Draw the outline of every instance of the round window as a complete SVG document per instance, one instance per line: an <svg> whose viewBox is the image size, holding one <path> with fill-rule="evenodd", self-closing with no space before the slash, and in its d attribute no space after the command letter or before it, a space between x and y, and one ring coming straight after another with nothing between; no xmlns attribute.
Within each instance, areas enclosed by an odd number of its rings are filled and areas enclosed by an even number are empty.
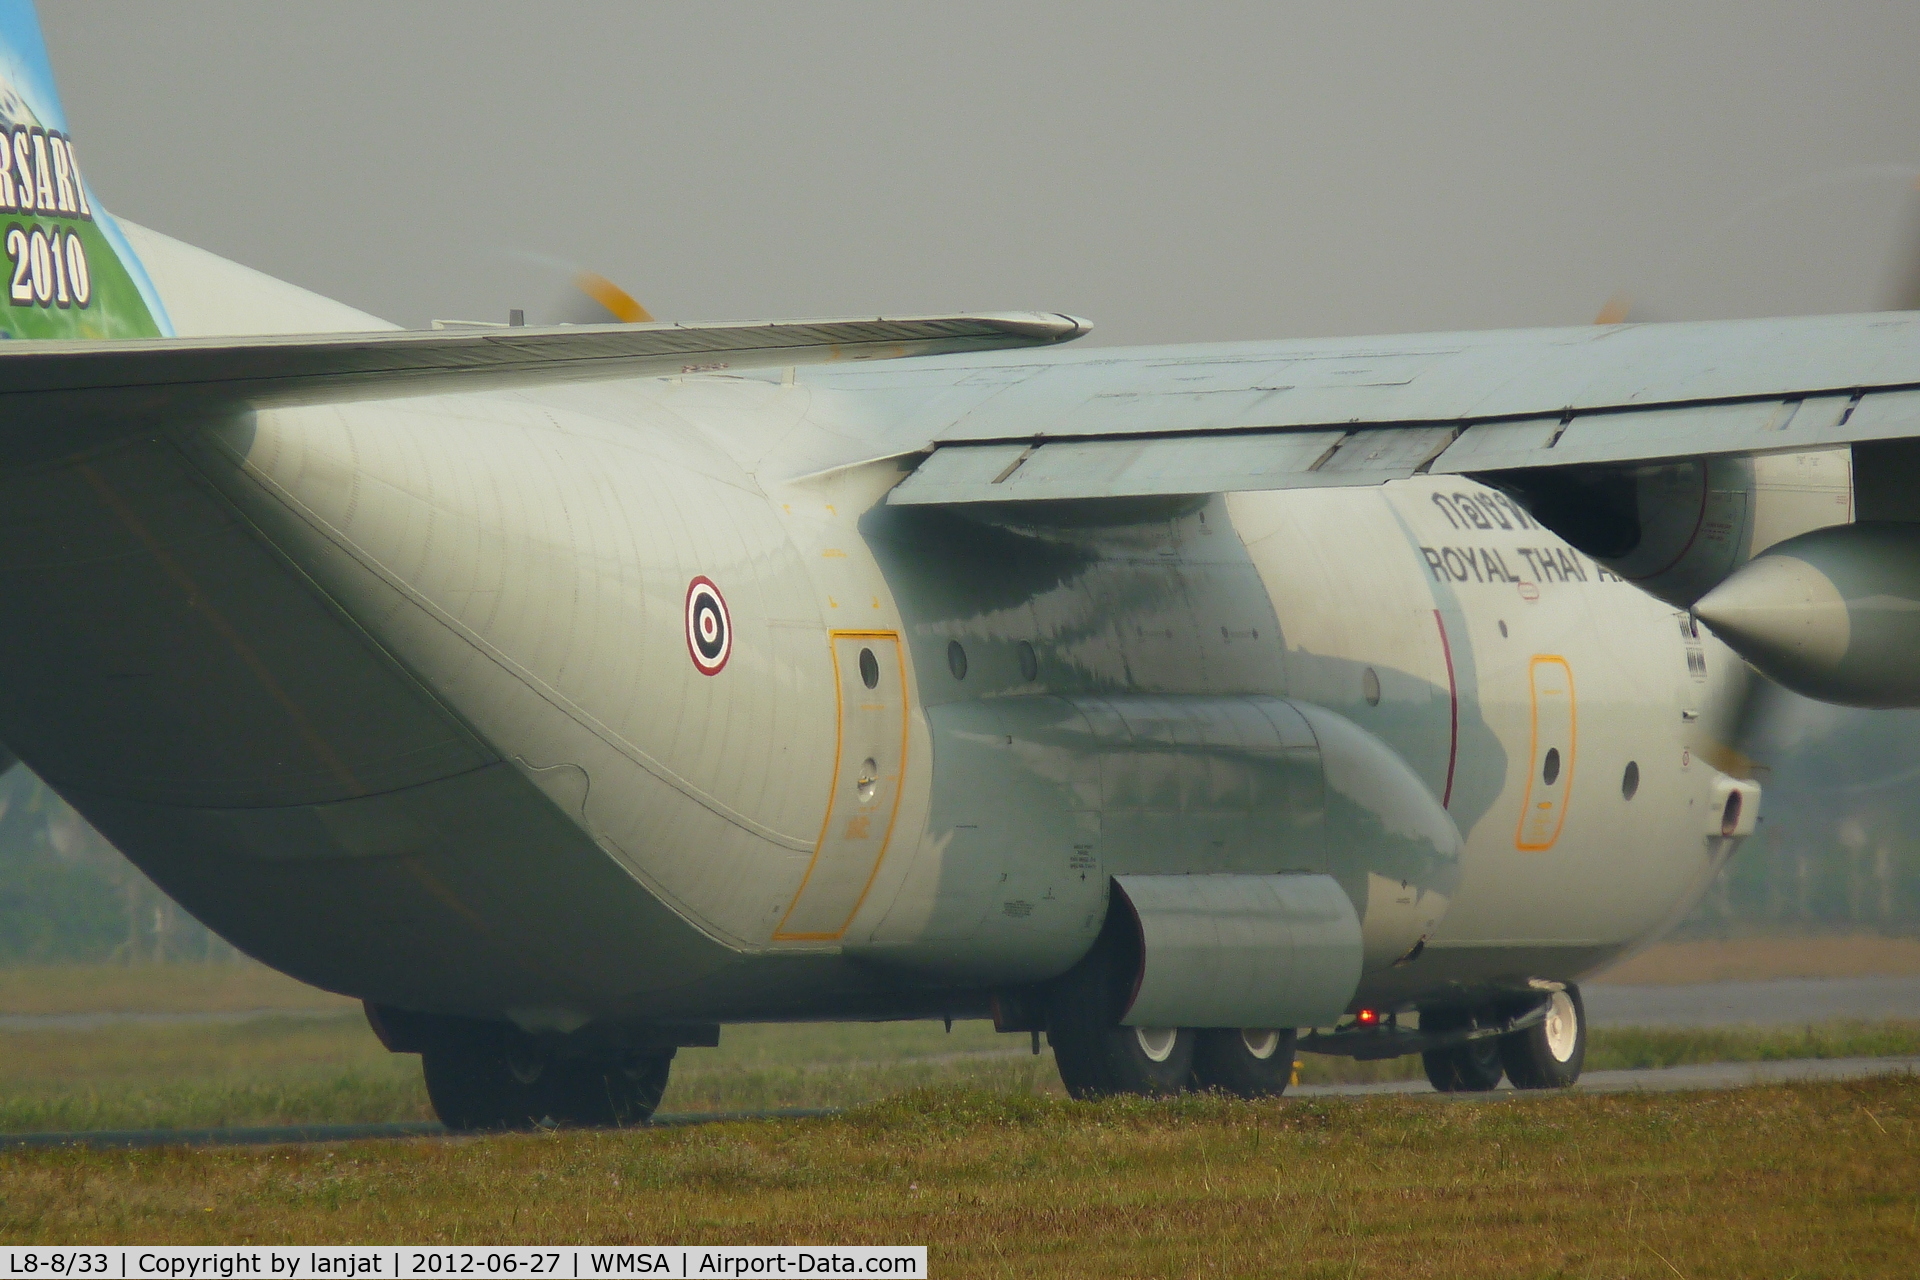
<svg viewBox="0 0 1920 1280"><path fill-rule="evenodd" d="M858 662L859 670L863 684L869 689L877 687L880 674L878 660L871 649L863 648L859 655Z"/></svg>
<svg viewBox="0 0 1920 1280"><path fill-rule="evenodd" d="M1369 706L1377 706L1381 700L1381 687L1378 675L1373 668L1369 667L1364 670L1362 681L1362 690L1364 699Z"/></svg>
<svg viewBox="0 0 1920 1280"><path fill-rule="evenodd" d="M1017 647L1018 661L1023 679L1029 682L1036 680L1038 672L1037 655L1032 645L1023 639Z"/></svg>
<svg viewBox="0 0 1920 1280"><path fill-rule="evenodd" d="M1629 761L1624 769L1621 785L1621 791L1624 799L1631 801L1636 794L1640 783L1640 773L1637 762Z"/></svg>
<svg viewBox="0 0 1920 1280"><path fill-rule="evenodd" d="M1557 781L1561 771L1561 758L1557 748L1549 748L1544 759L1542 773L1542 780L1546 785L1551 786Z"/></svg>
<svg viewBox="0 0 1920 1280"><path fill-rule="evenodd" d="M957 680L964 680L968 670L968 659L964 648L958 640L950 641L947 651L948 664L953 677Z"/></svg>

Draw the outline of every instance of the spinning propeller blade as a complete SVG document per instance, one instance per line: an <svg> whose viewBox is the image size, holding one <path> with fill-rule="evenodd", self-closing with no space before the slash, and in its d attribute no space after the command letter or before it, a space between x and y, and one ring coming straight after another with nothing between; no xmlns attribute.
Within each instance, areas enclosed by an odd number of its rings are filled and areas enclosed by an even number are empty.
<svg viewBox="0 0 1920 1280"><path fill-rule="evenodd" d="M629 294L605 277L592 272L580 271L573 276L573 283L578 292L614 319L624 323L647 323L654 320L652 314ZM592 322L605 322L605 316L596 316Z"/></svg>

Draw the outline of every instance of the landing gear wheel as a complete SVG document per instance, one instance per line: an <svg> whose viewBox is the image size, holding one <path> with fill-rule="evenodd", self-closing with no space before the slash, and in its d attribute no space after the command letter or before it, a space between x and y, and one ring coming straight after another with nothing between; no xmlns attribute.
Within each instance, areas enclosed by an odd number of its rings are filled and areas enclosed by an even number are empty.
<svg viewBox="0 0 1920 1280"><path fill-rule="evenodd" d="M667 1084L674 1052L670 1051L555 1061L549 1065L548 1093L554 1120L562 1125L584 1127L623 1127L645 1123L657 1107Z"/></svg>
<svg viewBox="0 0 1920 1280"><path fill-rule="evenodd" d="M550 1046L507 1025L449 1020L434 1033L422 1050L424 1078L435 1112L450 1130L461 1132L523 1130L541 1127L616 1127L644 1123L655 1110L665 1089L674 1050L564 1058L553 1053Z"/></svg>
<svg viewBox="0 0 1920 1280"><path fill-rule="evenodd" d="M1517 1089L1565 1088L1575 1084L1583 1067L1587 1036L1583 1002L1577 987L1571 984L1551 996L1546 1018L1531 1028L1501 1037L1497 1043L1507 1076Z"/></svg>
<svg viewBox="0 0 1920 1280"><path fill-rule="evenodd" d="M1504 1072L1501 1049L1497 1039L1485 1038L1447 1047L1423 1052L1422 1057L1427 1076L1434 1089L1441 1092L1486 1092L1498 1087ZM1444 1032L1463 1028L1471 1024L1471 1014L1462 1010L1422 1010L1420 1024L1423 1031Z"/></svg>
<svg viewBox="0 0 1920 1280"><path fill-rule="evenodd" d="M449 1129L458 1132L531 1129L547 1119L550 1110L548 1080L550 1065L533 1040L510 1028L478 1027L444 1031L421 1051L426 1088L437 1115Z"/></svg>
<svg viewBox="0 0 1920 1280"><path fill-rule="evenodd" d="M1195 1034L1191 1029L1094 1026L1083 1020L1071 1020L1049 1029L1048 1038L1055 1051L1057 1068L1070 1095L1081 1100L1121 1094L1168 1096L1184 1091L1193 1072Z"/></svg>
<svg viewBox="0 0 1920 1280"><path fill-rule="evenodd" d="M1131 971L1113 958L1117 950L1104 938L1081 962L1055 982L1050 993L1047 1034L1063 1082L1072 1098L1087 1099L1118 1094L1171 1095L1185 1091L1193 1075L1196 1033L1190 1029L1122 1027L1118 1022L1132 979Z"/></svg>
<svg viewBox="0 0 1920 1280"><path fill-rule="evenodd" d="M1292 1029L1210 1029L1197 1032L1194 1059L1194 1079L1201 1088L1220 1090L1247 1099L1281 1096L1292 1080L1296 1034Z"/></svg>

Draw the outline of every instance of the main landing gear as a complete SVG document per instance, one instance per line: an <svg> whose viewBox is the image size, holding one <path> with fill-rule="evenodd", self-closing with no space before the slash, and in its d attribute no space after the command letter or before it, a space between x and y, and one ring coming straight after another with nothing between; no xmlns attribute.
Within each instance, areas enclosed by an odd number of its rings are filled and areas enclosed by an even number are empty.
<svg viewBox="0 0 1920 1280"><path fill-rule="evenodd" d="M1116 1094L1171 1095L1187 1089L1194 1068L1196 1032L1174 1028L1138 1028L1119 1025L1132 977L1130 968L1117 958L1114 946L1096 945L1081 962L1055 982L1047 1000L1047 1033L1063 1083L1072 1097L1084 1099Z"/></svg>
<svg viewBox="0 0 1920 1280"><path fill-rule="evenodd" d="M629 1049L606 1043L575 1043L530 1035L508 1024L410 1014L370 1005L369 1020L384 1043L396 1052L420 1052L428 1095L440 1120L452 1131L466 1132L565 1127L619 1127L644 1123L660 1103L676 1050L671 1048Z"/></svg>
<svg viewBox="0 0 1920 1280"><path fill-rule="evenodd" d="M504 1026L435 1037L422 1051L423 1072L430 1100L443 1123L453 1131L516 1130L543 1127L617 1127L644 1123L656 1108L666 1086L674 1050L602 1054L589 1057L563 1057L516 1029Z"/></svg>
<svg viewBox="0 0 1920 1280"><path fill-rule="evenodd" d="M1518 1031L1475 1039L1422 1053L1426 1074L1435 1089L1442 1092L1483 1092L1497 1087L1504 1075L1517 1089L1566 1088L1576 1082L1583 1068L1587 1034L1583 1002L1576 985L1552 992L1543 1019ZM1421 1033L1445 1033L1470 1029L1479 1015L1467 1010L1434 1010L1421 1012Z"/></svg>
<svg viewBox="0 0 1920 1280"><path fill-rule="evenodd" d="M1428 1080L1441 1092L1486 1092L1506 1078L1519 1089L1565 1088L1576 1082L1585 1063L1586 1021L1580 991L1572 984L1512 995L1503 1005L1423 1009L1418 1032L1365 1016L1332 1032L1316 1032L1303 1044L1292 1029L1207 1029L1134 1027L1121 1024L1138 967L1123 939L1110 934L1043 993L1044 1023L1064 1085L1077 1100L1120 1094L1160 1096L1207 1088L1250 1099L1283 1095L1292 1079L1296 1050L1380 1060L1421 1051ZM1038 1023L1022 1021L1004 1029L1026 1030Z"/></svg>
<svg viewBox="0 0 1920 1280"><path fill-rule="evenodd" d="M1295 1032L1291 1029L1228 1029L1154 1028L1123 1026L1119 1021L1131 989L1132 969L1115 947L1097 946L1076 967L1054 983L1048 997L1046 1028L1061 1078L1071 1096L1082 1099L1122 1094L1166 1096L1196 1088L1215 1089L1249 1099L1283 1094L1293 1074Z"/></svg>

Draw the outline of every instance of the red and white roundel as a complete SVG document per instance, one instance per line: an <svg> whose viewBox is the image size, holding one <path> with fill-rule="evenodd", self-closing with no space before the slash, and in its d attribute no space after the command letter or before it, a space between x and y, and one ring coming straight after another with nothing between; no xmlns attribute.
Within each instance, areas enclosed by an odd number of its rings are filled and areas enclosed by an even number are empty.
<svg viewBox="0 0 1920 1280"><path fill-rule="evenodd" d="M686 637L694 665L703 675L717 675L727 663L731 649L731 625L727 607L718 589L712 581L703 576L694 578L689 586L685 606Z"/></svg>

